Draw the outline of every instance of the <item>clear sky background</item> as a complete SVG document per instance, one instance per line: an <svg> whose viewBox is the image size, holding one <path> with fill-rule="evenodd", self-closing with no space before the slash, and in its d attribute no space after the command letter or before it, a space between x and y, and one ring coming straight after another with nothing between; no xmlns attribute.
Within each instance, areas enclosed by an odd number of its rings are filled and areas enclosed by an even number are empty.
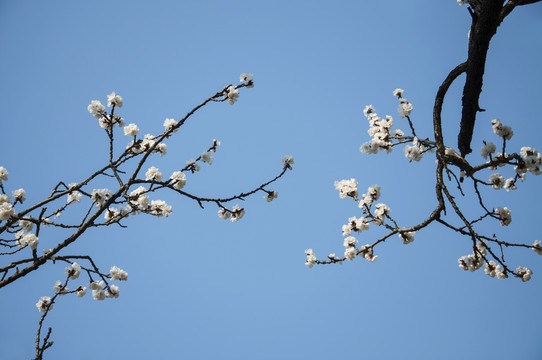
<svg viewBox="0 0 542 360"><path fill-rule="evenodd" d="M129 272L129 282L120 283L120 299L100 301L72 296L59 298L45 325L53 327L54 346L45 354L47 359L399 359L542 359L542 257L529 250L505 250L510 267L529 266L535 274L530 282L491 279L482 272L467 273L457 267L457 259L472 252L471 241L435 224L417 234L413 244L405 245L396 236L374 250L380 258L373 264L361 259L341 265L306 267L304 250L311 247L320 258L343 251L341 228L350 216L361 216L355 203L339 197L333 182L356 177L362 194L370 184L382 185L382 200L403 227L425 219L436 204L434 196L434 158L427 156L419 163L409 164L400 148L390 154L362 155L358 147L369 139L362 107L371 103L380 115L394 115L396 126L407 131L407 124L397 116L397 100L391 92L400 86L414 106L412 117L420 137L432 137L432 107L437 88L451 69L466 59L470 15L454 1L208 1L0 1L0 96L2 143L1 165L10 172L6 190L26 188L28 205L43 199L58 181L79 182L107 162L107 136L86 108L92 99L103 101L114 90L125 99L120 115L139 126L141 134L161 132L165 117L181 118L187 111L246 72L255 73L255 89L242 89L237 104L213 103L196 114L168 144L167 157L153 156L150 163L168 175L205 150L215 137L222 142L213 164L188 177L187 191L206 196L232 195L259 185L281 171L280 158L287 153L295 156L294 170L273 186L280 198L268 204L260 193L243 202L247 215L236 224L218 218L213 205L201 210L195 202L166 193L158 195L174 207L170 218L139 216L126 220L127 229L110 228L90 231L63 254L89 254L105 272L114 264ZM483 140L498 142L489 123L496 116L515 130L509 149L531 146L542 150L540 104L542 5L519 8L506 19L491 43L480 106L488 110L478 116L470 160L482 162L479 152ZM50 264L0 291L0 359L27 359L33 357L35 333L40 316L34 305L41 296L52 296L54 281L64 278L64 264ZM486 190L487 204L512 208L513 224L503 229L496 220L479 229L507 240L531 243L540 236L540 178L529 175L516 192ZM447 146L456 146L463 76L450 90L443 109ZM47 229L40 235L40 248L53 247L63 234ZM359 236L360 244L370 243L383 232L376 228ZM462 204L476 210L471 190ZM83 277L69 286L87 285ZM129 140L119 134L119 147Z"/></svg>

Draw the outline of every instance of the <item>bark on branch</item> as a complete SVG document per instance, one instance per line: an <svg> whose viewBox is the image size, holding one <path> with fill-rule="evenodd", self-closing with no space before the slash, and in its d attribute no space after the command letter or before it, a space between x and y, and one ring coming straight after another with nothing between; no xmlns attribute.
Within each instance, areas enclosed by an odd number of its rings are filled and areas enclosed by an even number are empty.
<svg viewBox="0 0 542 360"><path fill-rule="evenodd" d="M486 59L490 41L495 34L500 23L500 16L504 1L502 0L482 0L477 2L475 10L471 10L472 20L469 43L467 64L466 71L466 80L463 92L462 107L462 115L459 135L458 138L458 147L463 157L472 152L470 145L471 143L477 112L482 110L479 105L479 98L482 90Z"/></svg>

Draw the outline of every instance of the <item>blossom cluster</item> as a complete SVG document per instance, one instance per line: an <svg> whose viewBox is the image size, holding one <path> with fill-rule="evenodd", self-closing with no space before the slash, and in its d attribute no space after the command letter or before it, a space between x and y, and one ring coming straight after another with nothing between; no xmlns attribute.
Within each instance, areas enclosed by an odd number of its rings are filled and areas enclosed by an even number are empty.
<svg viewBox="0 0 542 360"><path fill-rule="evenodd" d="M12 191L13 201L10 196L4 193L0 194L0 221L6 221L17 216L14 206L18 203L23 203L26 199L26 191L21 188ZM8 180L8 172L6 168L0 166L0 186L2 186L2 182ZM24 228L28 228L30 229L25 231L30 231L33 225L27 221L23 220ZM18 237L21 237L20 232ZM3 187L2 190L3 193Z"/></svg>
<svg viewBox="0 0 542 360"><path fill-rule="evenodd" d="M132 174L123 167L133 158L140 154L158 153L162 156L166 154L168 147L163 141L176 132L189 116L202 106L211 101L227 102L232 105L239 99L239 89L243 87L250 88L254 87L253 74L245 73L240 76L241 84L236 86L230 85L195 108L181 120L166 118L163 124L164 131L156 136L149 134L143 136L137 124L133 123L126 124L123 118L114 112L123 106L123 98L114 92L107 96L107 108L98 100L91 101L87 108L90 113L106 131L110 141L108 165L83 181L67 185L60 181L47 199L18 216L15 210L16 204L26 202L26 193L24 189L13 190L11 197L4 192L3 183L8 180L8 171L0 166L0 221L8 221L6 228L10 234L15 234L15 240L0 240L1 244L17 250L3 255L9 255L27 247L33 250L33 258L22 261L37 263L36 252L39 242L37 235L40 224L48 224L68 229L86 230L88 226L98 226L109 225L115 222L122 226L119 221L132 214L146 213L157 216L168 216L173 210L164 200L149 200L149 193L166 187L177 190L183 189L187 182L186 173L198 171L202 162L210 165L214 162L213 154L221 142L213 139L213 145L196 158L187 161L187 166L178 171L174 171L168 179L156 166L151 166L146 170L140 171L147 158L143 156ZM84 256L57 256L58 251L66 246L68 242L62 242L52 249L43 249L44 256L39 257L40 263L65 261L71 264L65 268L66 282L57 281L53 284L54 296L42 296L36 304L38 311L46 313L51 309L57 296L71 294L83 297L90 288L94 300L119 297L119 287L109 282L128 280L128 273L116 266L111 267L109 274L101 273L91 258ZM223 207L222 202L227 203L234 199L242 199L259 191L266 192L265 200L270 202L278 197L278 192L267 190L267 186L282 176L287 170L291 170L295 160L290 154L282 157L283 170L281 174L252 191L224 199L201 198L190 194L181 193L197 201L200 205L204 202L214 202L220 207L219 216L235 222L244 217L245 209L236 204L230 209ZM52 222L50 218L57 217L70 205L81 202L83 196L89 199L88 209L81 223ZM115 177L121 187L112 190L105 188L96 188L91 191L86 185L98 176ZM120 132L129 137L127 147L113 160L113 155L117 153L114 148L114 130L117 126L121 128ZM85 286L68 288L69 281L77 280L86 271L91 281ZM92 267L86 268L67 259L89 259ZM56 209L51 211L49 204L60 198L63 203ZM42 210L38 219L26 214L39 208ZM97 215L102 213L106 221L99 223L96 219ZM18 269L14 269L16 279L21 273ZM38 229L36 234L32 233L35 223ZM93 213L94 206L100 209Z"/></svg>
<svg viewBox="0 0 542 360"><path fill-rule="evenodd" d="M125 126L124 119L117 114L107 114L105 106L101 104L100 100L93 100L87 107L88 111L97 119L98 119L100 127L101 127L107 130L112 130L115 125L121 127ZM108 95L108 100L107 105L110 107L122 107L123 103L122 97L121 97L114 92Z"/></svg>
<svg viewBox="0 0 542 360"><path fill-rule="evenodd" d="M292 168L291 164L292 165L294 164L294 160L293 156L289 155L285 155L281 160L281 164L283 164L284 168L291 170Z"/></svg>
<svg viewBox="0 0 542 360"><path fill-rule="evenodd" d="M521 175L527 173L525 172L530 172L535 175L539 175L542 174L542 169L541 171L542 163L542 156L536 149L529 147L522 147L520 151L520 155L522 156L523 162L522 166L516 166L516 172Z"/></svg>
<svg viewBox="0 0 542 360"><path fill-rule="evenodd" d="M356 179L349 179L351 180L347 180L335 181L334 185L336 190L338 190L340 198L350 197L356 200L357 200L358 195L358 191L357 186L358 183Z"/></svg>
<svg viewBox="0 0 542 360"><path fill-rule="evenodd" d="M497 134L497 135L505 140L509 140L511 139L513 135L513 131L511 127L510 126L506 126L501 123L499 119L493 119L492 122L492 128L495 134Z"/></svg>
<svg viewBox="0 0 542 360"><path fill-rule="evenodd" d="M406 145L404 149L405 155L405 157L409 159L409 162L415 161L417 162L421 160L426 149L422 142L420 142L418 138L414 136L414 139L412 143L412 147L411 145Z"/></svg>
<svg viewBox="0 0 542 360"><path fill-rule="evenodd" d="M312 249L307 249L305 251L307 258L305 265L310 268L312 268L317 259L315 254Z"/></svg>
<svg viewBox="0 0 542 360"><path fill-rule="evenodd" d="M376 154L379 150L383 150L388 153L392 151L393 144L392 143L392 136L402 136L403 134L401 130L395 130L393 134L391 132L393 125L393 120L391 116L387 116L383 119L379 117L372 106L373 105L367 105L363 111L369 122L370 126L368 133L373 139L361 145L360 150L362 153L371 154Z"/></svg>
<svg viewBox="0 0 542 360"><path fill-rule="evenodd" d="M121 215L123 211L126 213L125 217L129 213L137 213L142 212L157 216L166 216L166 217L172 213L172 207L162 200L154 200L150 201L147 194L148 190L143 186L139 186L138 188L130 192L128 199L128 208L124 209L121 209ZM148 172L148 176L153 176L162 178L162 174L157 171L158 169L151 167Z"/></svg>
<svg viewBox="0 0 542 360"><path fill-rule="evenodd" d="M118 298L120 293L119 287L116 285L112 285L106 284L103 280L97 281L92 281L87 285L92 291L92 295L95 300L103 300L106 298ZM78 286L75 290L71 291L67 286L67 282L64 284L59 280L54 283L53 288L56 295L64 295L74 293L79 297L85 296L87 291L87 287L83 286ZM82 268L78 263L73 262L70 267L65 267L65 273L69 280L76 280L80 275ZM128 273L114 265L110 270L110 280L126 281L128 278ZM50 297L45 296L40 298L36 305L37 309L41 312L45 312L52 309L53 301Z"/></svg>
<svg viewBox="0 0 542 360"><path fill-rule="evenodd" d="M128 152L135 155L143 153L152 148L153 148L152 153L159 153L161 157L167 153L167 144L161 142L158 144L156 144L156 136L150 134L146 134L143 139L130 141L127 145L126 148ZM135 125L126 131L125 127L125 134L131 136L136 136L139 130L135 124L130 124L127 128L131 125Z"/></svg>
<svg viewBox="0 0 542 360"><path fill-rule="evenodd" d="M231 210L229 210L225 208L221 208L218 212L218 216L226 220L230 218L232 222L235 222L239 220L245 215L245 211L244 208L240 208L239 205L235 205Z"/></svg>
<svg viewBox="0 0 542 360"><path fill-rule="evenodd" d="M367 133L373 138L361 145L360 152L367 154L375 154L381 151L385 151L389 154L393 149L394 144L393 139L400 141L405 139L403 130L398 129L392 130L393 124L393 118L388 115L384 118L379 117L372 105L367 105L363 111L369 122L370 127ZM423 155L426 150L422 142L414 136L412 147L408 144L405 148L405 156L411 161L420 161ZM413 109L413 105L403 96L404 90L399 88L393 91L393 95L398 97L399 100L398 111L400 118L408 118L410 123L409 116Z"/></svg>
<svg viewBox="0 0 542 360"><path fill-rule="evenodd" d="M381 189L379 185L370 186L365 194L362 195L361 199L358 199L359 192L357 186L358 183L356 179L335 181L335 187L341 198L349 197L356 201L363 212L364 216L358 218L354 216L349 218L347 223L342 226L342 230L344 251L344 259L337 259L334 253L327 255L331 262L340 262L344 260L354 260L356 256L360 256L373 263L378 258L373 251L373 245L368 244L364 245L360 248L357 247L358 241L352 234L369 230L371 222L379 226L385 225L385 220L391 210L388 206L382 203L377 203L372 211L372 204L379 199L381 194ZM398 234L405 244L411 243L414 239L415 232L403 231ZM311 248L306 250L307 260L306 264L309 268L317 261L314 253Z"/></svg>
<svg viewBox="0 0 542 360"><path fill-rule="evenodd" d="M501 219L501 226L508 226L511 222L512 221L511 212L507 207L499 207L494 210L495 214L500 221Z"/></svg>

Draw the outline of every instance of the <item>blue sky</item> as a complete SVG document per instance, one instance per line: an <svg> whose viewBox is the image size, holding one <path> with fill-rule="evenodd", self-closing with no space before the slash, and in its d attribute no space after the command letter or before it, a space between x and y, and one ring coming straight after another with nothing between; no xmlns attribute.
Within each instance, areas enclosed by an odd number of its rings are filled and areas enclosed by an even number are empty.
<svg viewBox="0 0 542 360"><path fill-rule="evenodd" d="M188 177L187 191L208 196L231 195L257 186L280 171L282 155L294 155L295 169L273 186L280 198L268 204L259 193L243 203L247 215L236 224L218 218L213 205L201 210L195 202L166 193L159 195L174 207L170 218L129 217L126 229L111 228L90 231L64 254L90 254L104 271L115 264L129 272L129 282L120 283L121 298L101 302L73 296L60 298L47 320L55 344L46 354L48 359L147 358L223 359L436 358L541 359L541 258L532 251L505 250L509 264L528 266L535 272L531 282L491 279L482 272L468 273L459 270L456 259L473 251L469 241L435 224L417 234L415 242L405 247L397 237L375 249L379 258L374 264L360 259L343 265L306 267L304 250L311 247L321 258L332 252L343 253L341 227L350 216L360 216L357 205L339 197L333 186L335 180L357 178L361 192L375 183L382 187L382 200L404 227L423 220L434 207L434 159L429 157L410 165L399 148L391 154L362 155L358 147L369 138L362 107L371 103L380 115L391 114L400 129L408 128L397 115L397 100L391 92L399 86L414 106L412 117L420 137L432 137L432 107L436 90L449 71L466 58L470 14L454 1L383 1L373 2L230 1L80 2L0 1L0 101L4 150L0 162L10 173L5 190L26 189L28 205L43 199L60 179L67 183L82 180L107 162L107 137L86 108L92 99L103 101L114 90L125 99L120 112L128 123L137 123L142 134L159 132L166 117L180 118L194 106L246 72L255 73L255 89L242 89L237 104L213 103L196 114L168 144L168 156L151 158L150 164L169 174L206 149L215 137L222 142L213 164ZM479 116L469 159L483 160L477 153L484 140L498 142L489 123L496 116L515 130L509 149L530 146L541 149L541 119L538 111L542 22L542 5L520 8L508 17L491 43L480 106L488 110ZM32 358L36 326L40 315L34 305L41 296L52 295L54 281L64 278L64 265L51 264L0 291L0 359ZM509 206L514 220L509 228L502 228L495 222L479 229L525 244L542 237L536 224L540 215L540 179L529 175L516 193L485 191L490 206ZM463 77L450 89L444 108L445 141L455 148ZM40 247L51 247L62 235L51 230L40 233ZM372 242L381 232L376 228L360 237L360 243ZM475 209L470 192L462 203ZM129 141L118 133L119 147Z"/></svg>

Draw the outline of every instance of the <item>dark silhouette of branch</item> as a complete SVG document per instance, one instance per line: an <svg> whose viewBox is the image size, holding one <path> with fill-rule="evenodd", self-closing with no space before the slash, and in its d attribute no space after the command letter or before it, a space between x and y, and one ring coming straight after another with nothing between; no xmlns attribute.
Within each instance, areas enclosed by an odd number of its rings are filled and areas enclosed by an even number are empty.
<svg viewBox="0 0 542 360"><path fill-rule="evenodd" d="M487 52L489 48L490 40L495 34L501 22L500 18L504 0L479 0L472 4L474 9L471 13L472 17L466 69L466 80L463 92L462 107L463 105L460 129L458 140L458 146L460 153L463 157L472 152L470 145L472 138L477 112L483 111L479 105L479 98L482 90Z"/></svg>

